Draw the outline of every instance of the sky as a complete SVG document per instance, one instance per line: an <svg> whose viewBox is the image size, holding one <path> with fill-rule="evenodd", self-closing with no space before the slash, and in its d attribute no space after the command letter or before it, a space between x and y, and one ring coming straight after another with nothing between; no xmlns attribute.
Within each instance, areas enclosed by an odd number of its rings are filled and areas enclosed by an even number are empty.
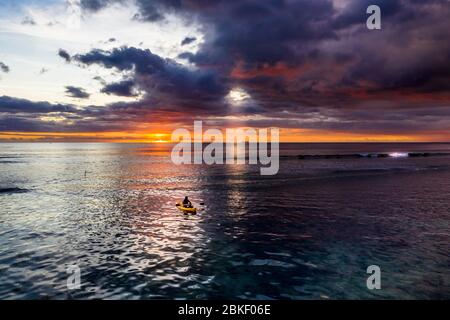
<svg viewBox="0 0 450 320"><path fill-rule="evenodd" d="M22 0L18 1L0 0L0 141L78 141L167 142L173 129L192 127L194 120L202 120L205 127L222 129L232 127L280 127L283 142L337 142L450 141L450 0L171 0ZM367 7L374 4L381 8L382 30L370 30L366 27Z"/></svg>

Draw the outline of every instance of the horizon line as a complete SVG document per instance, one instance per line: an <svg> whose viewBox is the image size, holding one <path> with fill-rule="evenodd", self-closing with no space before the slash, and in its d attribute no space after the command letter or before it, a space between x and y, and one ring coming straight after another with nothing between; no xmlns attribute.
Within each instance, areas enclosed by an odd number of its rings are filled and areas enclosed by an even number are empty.
<svg viewBox="0 0 450 320"><path fill-rule="evenodd" d="M294 142L296 141L281 142L280 140L279 144L401 144L428 144L432 143L437 144L441 143L449 145L450 141L315 141L302 141ZM23 141L14 140L16 141L8 140L0 140L0 143L84 143L123 144L157 144L161 145L170 144L176 144L180 142L174 141L167 141L163 142L151 141L75 141L71 140L65 141L29 141L21 140ZM201 142L204 144L209 144L212 142Z"/></svg>

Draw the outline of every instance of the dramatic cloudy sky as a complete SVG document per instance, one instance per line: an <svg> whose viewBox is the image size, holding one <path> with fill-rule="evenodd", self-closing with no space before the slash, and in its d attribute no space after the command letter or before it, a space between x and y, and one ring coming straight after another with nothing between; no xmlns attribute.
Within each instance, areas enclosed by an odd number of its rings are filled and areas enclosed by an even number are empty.
<svg viewBox="0 0 450 320"><path fill-rule="evenodd" d="M194 120L203 120L209 127L281 127L283 141L450 141L450 0L164 0L0 0L0 139L44 140L165 141L174 128L191 126ZM382 13L382 30L368 30L366 8L372 4L380 5Z"/></svg>

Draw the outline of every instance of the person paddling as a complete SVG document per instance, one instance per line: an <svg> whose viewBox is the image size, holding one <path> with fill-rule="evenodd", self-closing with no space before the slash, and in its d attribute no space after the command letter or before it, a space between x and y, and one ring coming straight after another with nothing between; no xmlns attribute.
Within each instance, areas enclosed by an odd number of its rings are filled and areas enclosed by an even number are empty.
<svg viewBox="0 0 450 320"><path fill-rule="evenodd" d="M187 196L186 196L182 203L185 208L193 208L193 206L191 202L188 198Z"/></svg>

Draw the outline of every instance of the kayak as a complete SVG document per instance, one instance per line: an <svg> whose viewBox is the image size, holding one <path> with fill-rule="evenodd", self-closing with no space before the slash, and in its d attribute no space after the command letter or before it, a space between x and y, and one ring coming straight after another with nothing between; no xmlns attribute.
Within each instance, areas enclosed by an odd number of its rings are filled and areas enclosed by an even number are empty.
<svg viewBox="0 0 450 320"><path fill-rule="evenodd" d="M184 213L187 214L192 213L190 214L195 214L197 213L197 209L195 208L187 208L182 205L182 203L177 203L176 205L179 210Z"/></svg>

